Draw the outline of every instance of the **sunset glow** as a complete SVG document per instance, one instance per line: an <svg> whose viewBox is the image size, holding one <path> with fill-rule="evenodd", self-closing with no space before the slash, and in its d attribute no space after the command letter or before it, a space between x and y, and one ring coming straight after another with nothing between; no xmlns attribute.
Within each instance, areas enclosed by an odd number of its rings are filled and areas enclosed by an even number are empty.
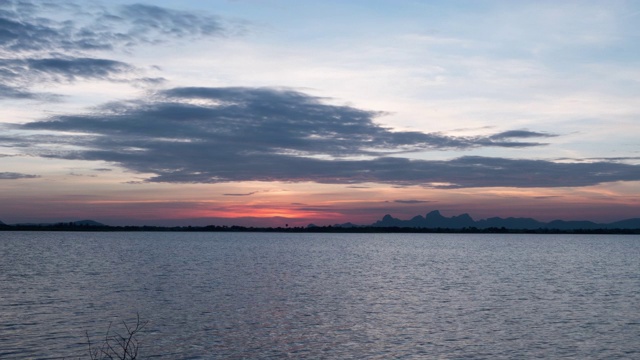
<svg viewBox="0 0 640 360"><path fill-rule="evenodd" d="M370 224L389 214L405 220L437 209L447 216L469 213L474 219L493 217L531 217L545 222L556 219L608 222L640 216L640 91L638 34L640 4L626 1L534 2L453 1L439 2L355 1L150 1L64 2L8 1L1 3L2 33L8 36L0 42L0 130L0 220L6 223L38 223L91 219L110 225L186 225L306 226L347 223Z"/></svg>

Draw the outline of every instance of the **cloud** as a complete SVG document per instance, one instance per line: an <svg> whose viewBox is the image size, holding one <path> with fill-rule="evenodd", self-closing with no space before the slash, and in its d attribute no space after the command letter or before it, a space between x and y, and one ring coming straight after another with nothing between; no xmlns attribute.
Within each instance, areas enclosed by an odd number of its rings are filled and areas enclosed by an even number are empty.
<svg viewBox="0 0 640 360"><path fill-rule="evenodd" d="M222 194L225 196L249 196L253 195L257 193L257 191L253 191L255 192L243 193L230 193Z"/></svg>
<svg viewBox="0 0 640 360"><path fill-rule="evenodd" d="M515 186L520 187L563 187L588 186L605 182L622 181L640 181L640 166L621 164L610 162L576 163L558 163L542 160L495 158L472 156L466 156L447 161L431 162L431 168L428 172L441 171L448 177L441 177L441 181L446 184L433 186L437 188L485 187Z"/></svg>
<svg viewBox="0 0 640 360"><path fill-rule="evenodd" d="M0 180L8 180L25 179L36 178L40 176L35 175L18 173L12 172L0 172Z"/></svg>
<svg viewBox="0 0 640 360"><path fill-rule="evenodd" d="M130 26L129 34L143 41L154 43L162 40L163 37L170 37L181 38L220 35L227 33L227 26L222 23L221 19L212 16L208 16L190 12L173 10L151 5L133 4L131 5L125 5L120 8L117 14L122 22Z"/></svg>
<svg viewBox="0 0 640 360"><path fill-rule="evenodd" d="M531 138L550 137L554 137L558 135L552 134L522 130L511 130L492 135L490 138L495 140L499 140L519 138Z"/></svg>
<svg viewBox="0 0 640 360"><path fill-rule="evenodd" d="M234 33L232 26L213 16L183 11L176 11L155 6L136 4L108 8L97 5L70 1L52 2L21 1L0 1L0 84L0 99L55 101L61 99L53 94L32 92L30 88L37 83L56 83L90 79L141 84L155 84L165 79L140 76L144 71L124 62L90 56L97 51L128 51L144 44L158 45L172 41L190 40L207 37L224 36Z"/></svg>
<svg viewBox="0 0 640 360"><path fill-rule="evenodd" d="M29 59L25 61L29 71L48 75L56 79L60 78L67 81L72 81L78 78L92 78L107 79L118 73L125 73L131 71L133 67L125 63L112 60L88 58L45 58L43 59Z"/></svg>
<svg viewBox="0 0 640 360"><path fill-rule="evenodd" d="M587 162L599 161L614 162L624 162L633 164L634 163L638 163L640 157L634 156L626 156L624 157L600 157L578 158L574 158L562 157L555 160L562 161Z"/></svg>
<svg viewBox="0 0 640 360"><path fill-rule="evenodd" d="M408 204L416 204L429 203L433 201L417 200L394 200L395 203Z"/></svg>
<svg viewBox="0 0 640 360"><path fill-rule="evenodd" d="M373 119L384 114L345 106L335 106L322 103L321 99L291 90L264 88L175 88L159 92L154 98L128 102L115 102L104 105L95 114L62 116L23 125L25 129L79 132L100 135L96 137L86 137L69 140L78 145L90 141L85 145L109 152L112 160L118 162L147 154L173 149L174 153L166 154L166 161L171 162L173 157L189 156L201 151L219 162L240 161L257 169L281 158L303 161L360 157L373 158L393 154L426 150L465 149L488 146L507 147L541 145L537 143L523 143L515 141L495 141L488 137L455 137L434 133L408 132L395 132L374 123ZM93 151L85 151L84 156L98 156ZM251 160L260 158L260 163Z"/></svg>
<svg viewBox="0 0 640 360"><path fill-rule="evenodd" d="M50 58L10 59L0 59L0 79L7 83L0 90L0 96L7 98L16 98L41 99L45 94L32 93L27 89L34 83L70 83L82 79L92 79L114 81L146 81L136 77L137 68L122 62L111 60L95 58L78 58L63 56Z"/></svg>
<svg viewBox="0 0 640 360"><path fill-rule="evenodd" d="M553 161L466 156L448 160L413 160L401 157L403 153L455 149L460 150L484 147L524 147L542 145L534 142L518 142L517 138L552 135L521 130L508 131L496 135L455 137L434 133L393 131L373 121L383 113L363 110L347 106L328 105L319 98L292 90L267 88L175 88L158 92L152 98L106 104L90 114L58 116L49 119L15 126L20 130L57 131L61 136L40 135L21 140L38 143L39 147L26 150L36 155L54 158L107 161L137 172L156 174L148 182L189 183L206 183L248 181L310 182L354 185L372 182L401 186L418 185L437 188L484 187L502 186L513 187L543 187L586 186L603 182L640 180L639 166L608 162L574 163L557 163ZM80 133L84 135L75 136L68 133Z"/></svg>
<svg viewBox="0 0 640 360"><path fill-rule="evenodd" d="M20 87L4 84L0 84L0 99L12 99L16 100L21 99L35 100L50 101L58 101L61 97L52 93L34 92L28 90Z"/></svg>
<svg viewBox="0 0 640 360"><path fill-rule="evenodd" d="M113 8L102 7L94 4L78 3L72 1L56 3L22 1L4 1L0 6L0 42L4 51L22 52L47 51L62 51L69 52L101 50L113 50L131 48L144 44L152 44L165 43L172 39L199 38L197 37L224 35L231 31L230 27L217 17L184 11L178 11L155 6L138 4L124 5Z"/></svg>

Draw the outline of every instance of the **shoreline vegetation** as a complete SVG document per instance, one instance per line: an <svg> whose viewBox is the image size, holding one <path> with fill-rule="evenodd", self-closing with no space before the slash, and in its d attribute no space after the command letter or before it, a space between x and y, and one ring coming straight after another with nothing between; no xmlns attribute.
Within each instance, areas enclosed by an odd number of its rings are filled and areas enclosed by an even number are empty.
<svg viewBox="0 0 640 360"><path fill-rule="evenodd" d="M408 227L392 226L388 227L372 226L356 226L346 227L338 225L297 227L267 227L221 226L212 225L204 226L173 226L169 227L159 226L127 226L93 225L60 222L60 223L40 225L36 224L0 225L0 231L63 231L108 232L270 232L293 233L460 233L515 234L640 234L640 228L609 228L587 229L560 229L548 228L526 229L515 229L503 227L494 227L482 228L472 227L454 228L438 227L434 228L420 227Z"/></svg>
<svg viewBox="0 0 640 360"><path fill-rule="evenodd" d="M640 218L633 218L606 224L601 224L588 221L572 221L556 220L549 222L541 222L531 218L503 218L495 217L476 221L467 213L456 216L445 217L437 210L433 210L424 216L418 215L408 220L403 220L395 218L388 214L381 219L370 225L357 225L349 222L340 224L321 226L310 224L305 227L291 227L287 224L283 227L249 227L236 225L178 226L111 226L92 220L83 220L71 222L43 223L24 223L9 225L0 221L0 231L95 231L106 232L113 231L200 232L277 232L300 233L512 233L535 234L640 234Z"/></svg>

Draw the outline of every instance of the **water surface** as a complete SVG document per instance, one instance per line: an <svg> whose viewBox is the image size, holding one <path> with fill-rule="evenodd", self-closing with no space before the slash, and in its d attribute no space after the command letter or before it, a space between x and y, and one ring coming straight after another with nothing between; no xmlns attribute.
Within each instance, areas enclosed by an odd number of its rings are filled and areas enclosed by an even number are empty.
<svg viewBox="0 0 640 360"><path fill-rule="evenodd" d="M640 358L640 236L585 235L399 234L160 233L0 232L0 359L45 358L87 358L85 331L97 342L112 321L114 330L122 331L121 321L133 321L137 313L149 323L141 334L141 358L191 359L204 358L236 359L251 358L454 358L458 359L543 358Z"/></svg>

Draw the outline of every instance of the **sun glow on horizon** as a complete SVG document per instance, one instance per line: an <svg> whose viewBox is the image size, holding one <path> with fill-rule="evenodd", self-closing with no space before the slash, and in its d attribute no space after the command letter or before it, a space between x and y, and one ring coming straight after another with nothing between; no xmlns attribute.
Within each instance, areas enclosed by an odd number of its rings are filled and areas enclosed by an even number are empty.
<svg viewBox="0 0 640 360"><path fill-rule="evenodd" d="M475 219L515 216L540 219L612 220L640 215L639 96L637 80L638 34L640 3L631 2L566 4L561 2L509 3L408 2L399 8L394 1L382 0L373 5L355 2L266 2L249 6L244 2L186 0L158 3L146 0L109 2L65 0L65 6L53 6L33 0L0 1L0 16L13 38L1 43L0 100L4 106L0 122L0 221L11 223L90 219L121 224L146 222L179 224L208 223L280 224L283 218L294 224L372 223L386 214L405 219L437 209L450 216L468 213ZM47 39L33 35L30 29L41 29Z"/></svg>

